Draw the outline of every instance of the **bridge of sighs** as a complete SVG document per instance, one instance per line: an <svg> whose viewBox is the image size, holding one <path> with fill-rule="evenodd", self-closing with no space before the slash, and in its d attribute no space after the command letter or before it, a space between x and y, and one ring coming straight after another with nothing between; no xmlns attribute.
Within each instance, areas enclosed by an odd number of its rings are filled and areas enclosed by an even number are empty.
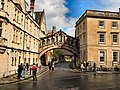
<svg viewBox="0 0 120 90"><path fill-rule="evenodd" d="M62 31L61 30L57 32L47 36L48 37L41 38L40 51L40 57L45 53L50 50L57 49L64 49L70 52L75 55L75 57L79 58L79 40L74 37L68 35Z"/></svg>

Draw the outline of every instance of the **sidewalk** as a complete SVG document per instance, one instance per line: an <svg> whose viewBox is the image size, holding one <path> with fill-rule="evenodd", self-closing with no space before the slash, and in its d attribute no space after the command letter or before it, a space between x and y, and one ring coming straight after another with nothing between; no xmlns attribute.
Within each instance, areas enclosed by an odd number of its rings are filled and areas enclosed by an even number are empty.
<svg viewBox="0 0 120 90"><path fill-rule="evenodd" d="M97 74L120 74L120 71L97 71Z"/></svg>
<svg viewBox="0 0 120 90"><path fill-rule="evenodd" d="M97 71L96 74L120 74L120 71ZM81 73L80 69L71 69L69 70L75 73ZM87 71L87 73L88 73L93 71Z"/></svg>
<svg viewBox="0 0 120 90"><path fill-rule="evenodd" d="M28 74L25 74L25 78L20 80L17 79L17 74L9 76L4 78L0 78L0 85L7 84L9 84L22 81L24 80L28 80L28 79L32 78L32 74L31 72L31 76L28 70ZM40 71L39 69L37 72L37 76L47 71L48 71L48 67L46 66L42 66Z"/></svg>

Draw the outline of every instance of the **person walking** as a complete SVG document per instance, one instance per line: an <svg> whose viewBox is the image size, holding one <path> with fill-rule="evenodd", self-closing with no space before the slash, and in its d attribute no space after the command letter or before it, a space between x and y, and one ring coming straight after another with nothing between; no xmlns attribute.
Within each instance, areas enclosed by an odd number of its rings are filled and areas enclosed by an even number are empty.
<svg viewBox="0 0 120 90"><path fill-rule="evenodd" d="M24 64L22 67L22 78L25 78L25 70L26 66Z"/></svg>
<svg viewBox="0 0 120 90"><path fill-rule="evenodd" d="M96 63L94 61L93 66L93 70L95 76L96 74Z"/></svg>
<svg viewBox="0 0 120 90"><path fill-rule="evenodd" d="M21 77L21 71L22 73L21 66L22 65L18 65L18 71L17 69L18 75L18 76L19 81Z"/></svg>
<svg viewBox="0 0 120 90"><path fill-rule="evenodd" d="M52 66L51 62L48 62L49 69L50 71Z"/></svg>
<svg viewBox="0 0 120 90"><path fill-rule="evenodd" d="M28 72L29 69L29 65L30 64L26 63L26 68Z"/></svg>
<svg viewBox="0 0 120 90"><path fill-rule="evenodd" d="M54 61L52 64L52 71L53 71L55 66Z"/></svg>
<svg viewBox="0 0 120 90"><path fill-rule="evenodd" d="M33 63L32 70L33 77L33 81L37 81L37 75L36 77L37 67L35 64L35 63Z"/></svg>
<svg viewBox="0 0 120 90"><path fill-rule="evenodd" d="M83 63L81 63L80 68L81 74L83 71L83 67L84 69Z"/></svg>

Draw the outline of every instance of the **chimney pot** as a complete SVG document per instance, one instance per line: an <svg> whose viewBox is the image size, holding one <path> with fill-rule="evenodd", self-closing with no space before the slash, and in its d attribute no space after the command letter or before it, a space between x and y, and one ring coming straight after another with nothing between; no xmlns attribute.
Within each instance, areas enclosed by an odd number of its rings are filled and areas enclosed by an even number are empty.
<svg viewBox="0 0 120 90"><path fill-rule="evenodd" d="M34 6L35 0L30 0L30 9L33 13L34 11Z"/></svg>

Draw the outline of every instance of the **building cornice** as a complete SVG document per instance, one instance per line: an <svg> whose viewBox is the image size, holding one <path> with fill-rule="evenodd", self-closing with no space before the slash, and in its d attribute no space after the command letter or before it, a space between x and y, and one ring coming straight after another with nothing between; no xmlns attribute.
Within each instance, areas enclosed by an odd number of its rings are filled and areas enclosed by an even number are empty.
<svg viewBox="0 0 120 90"><path fill-rule="evenodd" d="M79 22L80 24L84 19L88 17L89 18L94 18L107 19L111 19L120 20L120 12L115 12L105 11L91 10L86 10L84 14L80 17L76 23L76 24L75 28L78 24L79 26Z"/></svg>

